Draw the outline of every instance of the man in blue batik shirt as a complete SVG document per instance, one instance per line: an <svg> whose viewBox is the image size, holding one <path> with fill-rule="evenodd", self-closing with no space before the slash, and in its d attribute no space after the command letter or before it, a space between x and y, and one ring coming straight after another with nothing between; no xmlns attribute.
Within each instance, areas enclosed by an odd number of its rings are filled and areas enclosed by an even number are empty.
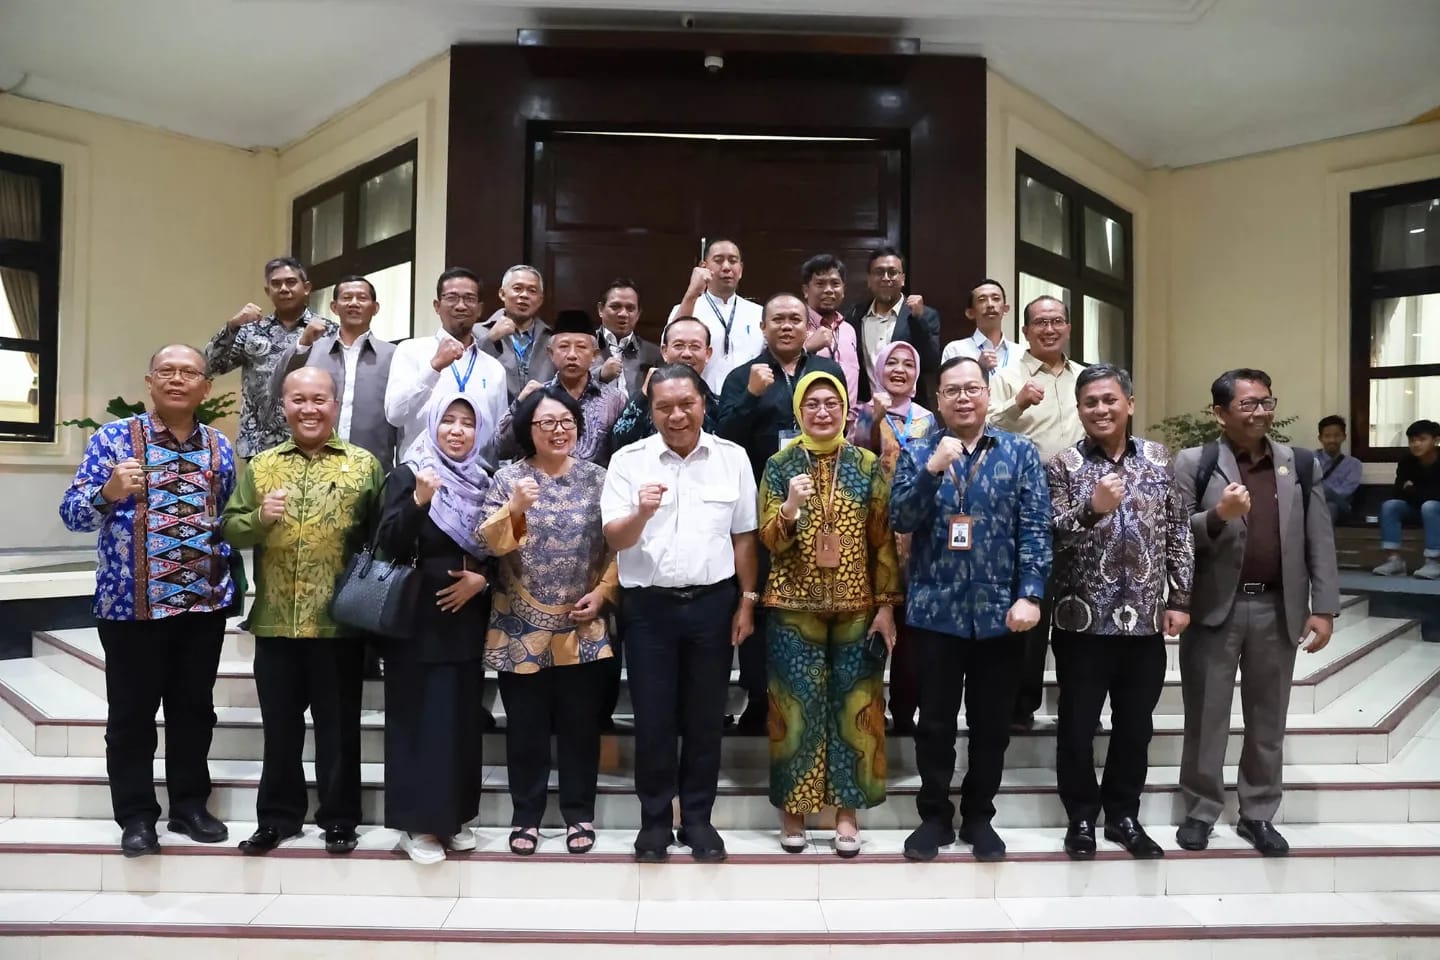
<svg viewBox="0 0 1440 960"><path fill-rule="evenodd" d="M1040 606L1051 565L1050 500L1044 469L1033 441L986 425L989 398L988 373L975 358L956 357L942 365L936 408L946 428L912 445L899 461L890 501L893 530L913 534L906 606L919 682L919 721L915 731L916 758L922 782L916 801L922 824L905 841L905 855L912 860L930 860L955 840L950 785L955 766L956 717L963 699L968 730L969 766L961 788L959 836L981 861L1004 859L1006 846L991 825L1009 739L1009 722L1024 659L1022 633L1039 622Z"/></svg>

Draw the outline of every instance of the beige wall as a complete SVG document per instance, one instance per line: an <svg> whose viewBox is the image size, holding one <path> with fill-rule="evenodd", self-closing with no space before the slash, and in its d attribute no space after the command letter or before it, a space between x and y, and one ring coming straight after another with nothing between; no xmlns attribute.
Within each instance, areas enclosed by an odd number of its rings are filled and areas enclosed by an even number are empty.
<svg viewBox="0 0 1440 960"><path fill-rule="evenodd" d="M169 340L202 344L234 307L261 292L257 264L271 251L275 157L211 144L76 110L0 96L0 149L61 163L65 168L62 235L59 405L61 418L101 415L110 397L141 398L146 360L157 346ZM0 492L5 503L5 522L0 525L0 548L85 541L64 531L57 516L58 499L82 450L80 431L65 427L54 445L0 444Z"/></svg>

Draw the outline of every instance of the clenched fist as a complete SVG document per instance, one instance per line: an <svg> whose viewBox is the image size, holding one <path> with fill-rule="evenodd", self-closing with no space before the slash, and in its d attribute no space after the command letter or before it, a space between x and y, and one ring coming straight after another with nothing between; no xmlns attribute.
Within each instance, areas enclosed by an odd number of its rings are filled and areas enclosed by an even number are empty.
<svg viewBox="0 0 1440 960"><path fill-rule="evenodd" d="M259 516L261 523L267 526L271 526L279 522L284 517L287 496L287 492L283 487L272 491L263 498L259 511Z"/></svg>
<svg viewBox="0 0 1440 960"><path fill-rule="evenodd" d="M657 512L664 494L669 489L666 485L658 483L646 483L641 486L638 492L637 505L637 513L647 518L651 517Z"/></svg>
<svg viewBox="0 0 1440 960"><path fill-rule="evenodd" d="M1251 507L1251 499L1249 491L1244 485L1237 483L1228 483L1223 492L1220 501L1216 507L1216 512L1221 519L1227 522L1248 514ZM1198 494L1203 496L1203 490Z"/></svg>
<svg viewBox="0 0 1440 960"><path fill-rule="evenodd" d="M124 498L138 494L143 490L143 469L139 460L132 457L116 462L110 476L100 490L101 497L109 503L114 503Z"/></svg>
<svg viewBox="0 0 1440 960"><path fill-rule="evenodd" d="M965 454L964 448L960 440L954 437L947 436L942 438L926 464L926 471L937 475L941 474Z"/></svg>
<svg viewBox="0 0 1440 960"><path fill-rule="evenodd" d="M498 342L516 333L517 329L513 319L507 314L502 313L501 317L493 324L488 335L491 342Z"/></svg>
<svg viewBox="0 0 1440 960"><path fill-rule="evenodd" d="M796 517L800 508L804 505L815 492L815 485L811 475L802 473L795 476L789 481L787 497L783 504L782 513L792 518Z"/></svg>
<svg viewBox="0 0 1440 960"><path fill-rule="evenodd" d="M993 372L999 364L999 356L997 351L988 347L981 350L979 359L982 366L988 370Z"/></svg>
<svg viewBox="0 0 1440 960"><path fill-rule="evenodd" d="M773 369L766 363L751 364L747 392L756 397L762 396L775 380Z"/></svg>
<svg viewBox="0 0 1440 960"><path fill-rule="evenodd" d="M1045 388L1037 381L1032 379L1027 381L1016 396L1016 406L1022 411L1043 401L1045 396Z"/></svg>
<svg viewBox="0 0 1440 960"><path fill-rule="evenodd" d="M704 266L697 266L692 270L685 298L698 297L707 289L713 278L711 270Z"/></svg>
<svg viewBox="0 0 1440 960"><path fill-rule="evenodd" d="M237 329L246 324L256 322L262 319L264 315L262 308L253 302L247 304L227 322L232 329Z"/></svg>
<svg viewBox="0 0 1440 960"><path fill-rule="evenodd" d="M463 355L466 348L458 341L448 336L440 340L431 363L432 368L437 371L443 371Z"/></svg>
<svg viewBox="0 0 1440 960"><path fill-rule="evenodd" d="M517 480L510 495L508 505L512 516L524 515L538 500L539 492L538 482L532 478L525 477Z"/></svg>
<svg viewBox="0 0 1440 960"><path fill-rule="evenodd" d="M518 403L526 399L529 395L542 388L543 384L535 380L529 380L517 396L516 401Z"/></svg>
<svg viewBox="0 0 1440 960"><path fill-rule="evenodd" d="M322 318L312 316L311 320L307 323L299 338L299 345L307 348L312 345L321 337L327 334L327 322Z"/></svg>
<svg viewBox="0 0 1440 960"><path fill-rule="evenodd" d="M623 364L621 358L612 356L605 361L602 365L599 372L600 378L603 382L609 383L617 379L623 373Z"/></svg>
<svg viewBox="0 0 1440 960"><path fill-rule="evenodd" d="M437 472L432 467L425 467L416 476L416 484L414 494L414 501L417 506L425 507L429 505L442 486L441 480Z"/></svg>
<svg viewBox="0 0 1440 960"><path fill-rule="evenodd" d="M1093 511L1099 514L1108 514L1118 507L1123 497L1125 486L1123 476L1117 473L1110 473L1101 479L1096 485L1092 494L1090 504Z"/></svg>

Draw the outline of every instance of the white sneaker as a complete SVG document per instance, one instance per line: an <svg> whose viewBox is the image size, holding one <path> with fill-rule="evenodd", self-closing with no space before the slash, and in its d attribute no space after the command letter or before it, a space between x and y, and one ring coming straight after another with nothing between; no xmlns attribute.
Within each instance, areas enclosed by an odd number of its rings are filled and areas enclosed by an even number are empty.
<svg viewBox="0 0 1440 960"><path fill-rule="evenodd" d="M402 835L400 846L414 862L421 864L435 864L445 860L445 852L435 835L417 835L406 833Z"/></svg>
<svg viewBox="0 0 1440 960"><path fill-rule="evenodd" d="M477 845L477 838L473 829L468 826L462 826L457 834L450 838L447 844L451 850L460 851L470 851L475 849Z"/></svg>
<svg viewBox="0 0 1440 960"><path fill-rule="evenodd" d="M1413 576L1429 580L1440 580L1440 558L1429 557L1421 567L1414 572Z"/></svg>
<svg viewBox="0 0 1440 960"><path fill-rule="evenodd" d="M1380 576L1404 576L1407 572L1406 566L1402 557L1398 555L1392 555L1372 570L1373 574Z"/></svg>

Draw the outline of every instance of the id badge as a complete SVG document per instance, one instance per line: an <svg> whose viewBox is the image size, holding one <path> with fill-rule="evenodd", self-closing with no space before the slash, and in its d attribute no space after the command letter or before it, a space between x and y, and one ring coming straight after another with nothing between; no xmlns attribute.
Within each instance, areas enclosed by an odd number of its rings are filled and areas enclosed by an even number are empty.
<svg viewBox="0 0 1440 960"><path fill-rule="evenodd" d="M792 429L782 429L777 432L778 442L779 449L783 449L789 443L799 437L800 431Z"/></svg>
<svg viewBox="0 0 1440 960"><path fill-rule="evenodd" d="M816 533L815 546L815 560L817 568L834 569L840 567L840 539L836 532L823 529Z"/></svg>
<svg viewBox="0 0 1440 960"><path fill-rule="evenodd" d="M973 517L963 515L951 515L948 519L949 525L948 548L953 551L968 551L972 549L973 541Z"/></svg>

